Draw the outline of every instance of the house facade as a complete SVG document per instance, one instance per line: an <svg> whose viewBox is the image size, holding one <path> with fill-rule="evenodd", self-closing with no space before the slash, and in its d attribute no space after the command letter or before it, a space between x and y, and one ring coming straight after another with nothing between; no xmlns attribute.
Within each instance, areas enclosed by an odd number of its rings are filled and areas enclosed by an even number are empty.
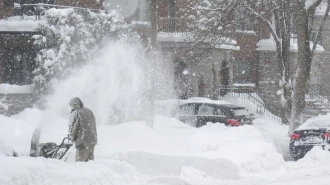
<svg viewBox="0 0 330 185"><path fill-rule="evenodd" d="M157 2L157 47L162 52L163 60L172 64L174 77L173 85L177 93L177 98L185 99L198 96L218 99L223 93L220 87L227 86L250 87L263 98L265 102L277 109L280 107L279 82L281 78L276 59L275 42L271 40L271 35L266 26L258 22L241 10L237 10L233 16L237 23L237 34L224 43L216 47L209 47L205 45L196 46L192 49L194 42L191 38L187 18L186 9L189 8L187 0L163 0ZM0 84L9 84L22 86L32 84L32 72L35 67L34 59L37 52L33 46L32 36L39 20L43 8L56 7L56 8L73 7L96 9L101 9L103 1L95 0L73 1L59 0L21 0L9 1L0 1ZM327 35L330 30L330 25L326 24L322 34L322 38L314 56L311 74L310 83L320 85L330 91L330 86L327 82L330 77L330 73L327 69L330 65L328 61L330 48ZM120 4L131 11L125 13L125 20L135 25L135 30L139 32L142 38L147 44L150 37L150 12L148 0L140 0L133 4L129 0L125 0ZM295 73L295 61L297 57L297 50L296 41L293 36L291 40L291 73ZM0 94L0 101L9 103L11 99L19 98L10 98L14 93ZM322 18L322 13L316 15L315 22L315 31ZM246 24L247 20L252 24ZM201 53L205 56L197 56Z"/></svg>
<svg viewBox="0 0 330 185"><path fill-rule="evenodd" d="M256 69L255 51L257 40L255 32L246 32L244 30L234 38L232 38L219 45L212 47L207 44L195 45L192 50L193 41L190 37L190 30L188 18L195 11L187 10L189 1L179 0L169 0L165 1L157 1L157 19L158 37L157 35L158 48L162 51L164 59L174 65L174 80L173 84L178 96L176 97L184 99L197 96L206 97L213 99L218 99L220 94L219 86L225 86L237 83L256 83L256 76L254 72Z"/></svg>

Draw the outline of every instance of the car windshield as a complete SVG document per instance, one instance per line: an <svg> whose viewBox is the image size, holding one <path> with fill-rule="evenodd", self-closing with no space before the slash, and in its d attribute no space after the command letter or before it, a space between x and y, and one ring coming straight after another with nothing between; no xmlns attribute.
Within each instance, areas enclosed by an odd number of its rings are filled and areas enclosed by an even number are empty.
<svg viewBox="0 0 330 185"><path fill-rule="evenodd" d="M189 104L187 105L183 105L180 109L179 114L182 115L194 115L195 109L195 105L193 104Z"/></svg>
<svg viewBox="0 0 330 185"><path fill-rule="evenodd" d="M330 115L320 115L322 116L317 116L309 119L296 130L313 129L325 128L330 129Z"/></svg>
<svg viewBox="0 0 330 185"><path fill-rule="evenodd" d="M197 116L198 115L214 115L215 109L214 107L207 105L200 105L198 108Z"/></svg>
<svg viewBox="0 0 330 185"><path fill-rule="evenodd" d="M249 115L248 111L246 109L242 108L243 109L235 109L233 110L234 116L240 116Z"/></svg>

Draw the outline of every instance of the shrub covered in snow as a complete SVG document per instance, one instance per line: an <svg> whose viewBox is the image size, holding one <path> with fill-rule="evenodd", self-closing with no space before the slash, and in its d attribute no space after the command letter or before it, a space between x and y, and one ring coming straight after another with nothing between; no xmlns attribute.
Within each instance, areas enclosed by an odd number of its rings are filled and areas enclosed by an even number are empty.
<svg viewBox="0 0 330 185"><path fill-rule="evenodd" d="M53 9L47 10L45 15L46 21L39 23L38 27L36 30L39 34L33 36L35 45L39 48L36 59L37 64L37 68L35 71L34 86L39 93L43 93L47 91L51 79L62 76L67 71L73 67L78 66L90 61L95 53L98 49L101 42L114 35L120 30L127 27L121 19L118 19L115 13L93 12L89 10L73 9Z"/></svg>

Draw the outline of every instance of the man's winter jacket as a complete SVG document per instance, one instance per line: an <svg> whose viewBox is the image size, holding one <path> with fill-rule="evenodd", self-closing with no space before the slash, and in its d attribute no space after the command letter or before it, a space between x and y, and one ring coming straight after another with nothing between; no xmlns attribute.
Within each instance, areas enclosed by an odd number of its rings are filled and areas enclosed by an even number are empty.
<svg viewBox="0 0 330 185"><path fill-rule="evenodd" d="M71 139L75 142L76 148L83 147L93 146L97 144L97 135L95 118L93 112L89 109L84 107L82 101L78 98L74 98L70 101L69 105L70 105L72 109L70 117L69 126L69 134Z"/></svg>

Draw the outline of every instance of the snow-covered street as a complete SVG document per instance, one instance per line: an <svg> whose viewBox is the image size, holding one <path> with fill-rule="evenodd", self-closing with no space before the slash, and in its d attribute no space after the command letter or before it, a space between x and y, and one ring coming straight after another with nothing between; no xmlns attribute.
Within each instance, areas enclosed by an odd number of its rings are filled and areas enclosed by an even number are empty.
<svg viewBox="0 0 330 185"><path fill-rule="evenodd" d="M285 162L283 156L287 155L289 139L287 135L287 126L283 126L261 119L254 120L254 126L228 127L221 124L210 124L201 128L195 128L184 124L175 119L159 115L155 117L154 130L147 127L144 122L135 121L112 126L108 125L98 125L99 143L96 148L95 155L95 161L84 163L74 163L75 150L72 152L66 162L54 159L38 158L29 157L29 149L31 137L38 120L41 120L42 112L35 109L27 109L20 114L9 118L0 115L0 144L1 148L0 157L0 184L133 184L167 185L228 184L247 184L261 185L265 184L290 185L328 184L330 172L329 153L317 148L308 153L306 157L296 162L292 161ZM46 125L41 137L41 142L60 142L65 135L66 123L62 123L55 127L51 125ZM21 157L6 156L11 153L9 148L16 150Z"/></svg>
<svg viewBox="0 0 330 185"><path fill-rule="evenodd" d="M161 1L152 0L26 1L20 0L12 1L4 0L0 6L0 185L313 185L330 185L330 123L330 95L329 74L330 27L325 22L329 20L330 0L280 1L171 0ZM323 126L318 120L308 129L296 132L306 119L325 114ZM56 152L68 146L72 146L60 161ZM51 151L37 150L38 146L51 146ZM74 141L60 148L63 138ZM32 137L36 142L39 138L35 131L41 131L40 142L31 143ZM35 153L39 157L31 157L31 147Z"/></svg>

